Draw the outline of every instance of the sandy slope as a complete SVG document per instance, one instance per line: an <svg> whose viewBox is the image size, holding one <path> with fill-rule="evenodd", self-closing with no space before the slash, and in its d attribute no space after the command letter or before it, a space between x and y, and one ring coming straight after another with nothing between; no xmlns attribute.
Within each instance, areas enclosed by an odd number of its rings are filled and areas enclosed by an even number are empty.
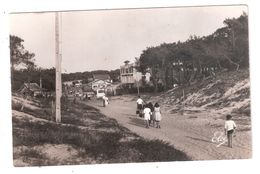
<svg viewBox="0 0 260 174"><path fill-rule="evenodd" d="M252 154L251 141L251 137L250 122L241 120L243 121L238 122L238 130L234 139L234 143L233 148L229 148L224 144L217 147L218 143L213 143L212 140L216 131L223 132L223 128L224 120L215 115L214 109L213 111L207 110L194 113L184 113L184 115L178 114L171 114L163 111L163 119L161 123L162 129L151 127L148 129L145 128L143 120L137 116L136 117L135 110L136 106L135 97L131 96L122 96L110 98L110 103L106 108L102 107L101 101L88 101L86 103L99 109L104 114L109 117L114 118L121 124L139 135L149 139L159 139L164 140L175 146L176 148L185 152L194 160L208 160L231 159L244 159L251 158Z"/></svg>

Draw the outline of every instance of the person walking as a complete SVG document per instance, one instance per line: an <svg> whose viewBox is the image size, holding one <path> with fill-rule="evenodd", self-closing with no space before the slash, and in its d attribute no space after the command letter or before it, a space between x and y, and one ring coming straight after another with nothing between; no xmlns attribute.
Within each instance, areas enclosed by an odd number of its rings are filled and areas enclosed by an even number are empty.
<svg viewBox="0 0 260 174"><path fill-rule="evenodd" d="M153 128L155 126L155 122L154 113L154 107L152 103L150 102L149 101L148 105L151 111L151 117L150 115L149 125L153 124Z"/></svg>
<svg viewBox="0 0 260 174"><path fill-rule="evenodd" d="M233 141L232 143L233 139L233 136L235 132L235 130L237 127L235 123L232 119L232 116L228 114L226 117L225 125L224 130L225 128L225 135L227 135L228 141L228 147L232 148L233 144L232 146Z"/></svg>
<svg viewBox="0 0 260 174"><path fill-rule="evenodd" d="M106 107L109 103L108 97L105 96L105 94L102 98L103 102L103 106Z"/></svg>
<svg viewBox="0 0 260 174"><path fill-rule="evenodd" d="M157 103L155 103L154 108L154 116L156 124L156 128L161 128L160 123L160 122L162 118L161 114L160 105Z"/></svg>
<svg viewBox="0 0 260 174"><path fill-rule="evenodd" d="M144 115L144 119L146 127L147 128L149 128L149 122L151 114L151 109L150 109L148 104L146 104L143 111Z"/></svg>
<svg viewBox="0 0 260 174"><path fill-rule="evenodd" d="M140 98L142 97L138 96L137 105L137 109L136 114L139 114L140 117L142 117L142 112L144 101Z"/></svg>

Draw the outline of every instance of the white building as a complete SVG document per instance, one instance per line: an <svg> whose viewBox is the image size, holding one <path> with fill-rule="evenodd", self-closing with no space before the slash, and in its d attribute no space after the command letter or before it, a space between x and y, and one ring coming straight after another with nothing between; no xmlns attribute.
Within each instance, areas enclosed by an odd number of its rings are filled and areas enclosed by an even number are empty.
<svg viewBox="0 0 260 174"><path fill-rule="evenodd" d="M125 65L120 66L120 77L121 83L128 84L132 84L138 82L143 78L141 77L145 76L145 79L148 83L150 80L150 73L147 73L144 75L140 72L138 72L135 68L134 69L135 65L134 63L125 63Z"/></svg>

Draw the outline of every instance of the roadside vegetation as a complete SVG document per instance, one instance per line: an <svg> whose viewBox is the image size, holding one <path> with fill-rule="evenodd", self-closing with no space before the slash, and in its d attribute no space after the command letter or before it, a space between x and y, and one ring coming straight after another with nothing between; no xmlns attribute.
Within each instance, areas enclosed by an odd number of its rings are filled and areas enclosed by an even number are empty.
<svg viewBox="0 0 260 174"><path fill-rule="evenodd" d="M14 161L14 166L35 166L54 165L81 164L104 163L120 163L143 162L181 161L190 160L188 156L183 153L167 143L159 140L147 140L131 132L127 129L121 126L113 119L108 118L98 112L98 110L83 104L66 101L67 107L62 108L62 124L54 123L48 114L52 112L43 105L35 110L30 108L30 99L23 100L26 104L22 113L17 105L18 102L13 100L13 131ZM55 154L55 150L61 152L60 154ZM21 99L17 95L15 100Z"/></svg>

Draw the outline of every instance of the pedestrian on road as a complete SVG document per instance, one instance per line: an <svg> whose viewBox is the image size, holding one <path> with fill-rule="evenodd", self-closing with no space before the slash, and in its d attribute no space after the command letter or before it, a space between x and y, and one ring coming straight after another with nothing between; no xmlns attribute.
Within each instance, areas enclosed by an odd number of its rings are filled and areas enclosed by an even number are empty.
<svg viewBox="0 0 260 174"><path fill-rule="evenodd" d="M151 114L151 109L150 109L148 104L146 104L143 111L144 115L144 119L146 127L147 128L149 128L149 122Z"/></svg>
<svg viewBox="0 0 260 174"><path fill-rule="evenodd" d="M235 123L232 119L232 116L228 114L226 117L225 126L225 135L227 135L228 141L228 147L232 148L232 142L233 136L235 132L235 130L237 127Z"/></svg>
<svg viewBox="0 0 260 174"><path fill-rule="evenodd" d="M153 128L155 126L155 122L154 111L154 107L152 103L150 102L149 101L148 105L151 111L151 116L149 121L149 125L153 124Z"/></svg>
<svg viewBox="0 0 260 174"><path fill-rule="evenodd" d="M162 118L161 114L160 105L157 103L155 103L154 108L154 115L156 124L156 128L161 128L160 123L160 122Z"/></svg>
<svg viewBox="0 0 260 174"><path fill-rule="evenodd" d="M103 106L106 107L109 103L108 97L105 96L105 94L102 98L103 102Z"/></svg>
<svg viewBox="0 0 260 174"><path fill-rule="evenodd" d="M144 101L140 98L142 97L138 96L137 105L137 109L136 114L139 114L140 117L142 117L142 112Z"/></svg>

